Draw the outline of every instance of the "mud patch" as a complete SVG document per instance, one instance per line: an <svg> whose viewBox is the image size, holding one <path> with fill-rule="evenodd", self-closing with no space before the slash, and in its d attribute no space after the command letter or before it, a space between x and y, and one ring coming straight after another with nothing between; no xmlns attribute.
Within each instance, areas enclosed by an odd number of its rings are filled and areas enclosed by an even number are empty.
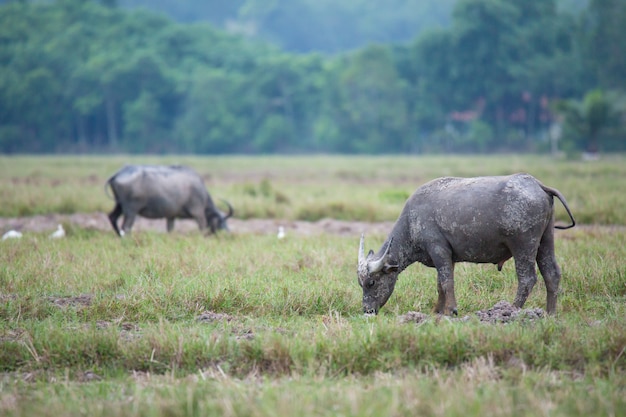
<svg viewBox="0 0 626 417"><path fill-rule="evenodd" d="M76 377L77 380L84 383L91 382L101 381L103 378L92 371L86 371L84 372L80 372Z"/></svg>
<svg viewBox="0 0 626 417"><path fill-rule="evenodd" d="M121 322L117 320L112 322L108 321L96 321L96 328L100 330L107 329L111 327L119 327L119 338L125 341L130 341L138 339L142 337L139 325L135 323L127 322Z"/></svg>
<svg viewBox="0 0 626 417"><path fill-rule="evenodd" d="M18 297L17 294L1 294L0 292L0 302L5 303L11 301L17 300Z"/></svg>
<svg viewBox="0 0 626 417"><path fill-rule="evenodd" d="M202 323L219 323L217 322L228 323L235 322L235 324L230 330L230 334L237 340L250 340L255 339L256 335L254 330L244 325L234 316L228 314L209 311L205 311L196 317L196 321Z"/></svg>
<svg viewBox="0 0 626 417"><path fill-rule="evenodd" d="M370 234L387 234L392 228L394 222L383 222L375 223L355 221L346 221L331 219L323 219L313 222L297 220L275 219L249 219L245 220L234 218L228 220L230 231L234 234L277 235L279 225L283 227L287 238L294 236L315 236L325 234L330 234L344 236L358 236L363 232ZM53 214L11 218L0 218L0 232L4 233L9 230L18 230L27 238L29 233L36 233L51 232L56 230L58 224L62 224L71 232L73 228L114 234L107 216L103 211L93 213ZM152 231L166 233L166 221L162 219L152 220L138 217L133 228L133 232ZM199 233L197 224L193 220L177 219L174 228L174 233ZM73 233L68 233L69 237Z"/></svg>
<svg viewBox="0 0 626 417"><path fill-rule="evenodd" d="M419 312L413 311L409 312L399 317L399 322L403 324L410 323L420 324L428 320L429 316L427 314Z"/></svg>
<svg viewBox="0 0 626 417"><path fill-rule="evenodd" d="M327 218L316 221L311 221L280 219L264 219L260 218L246 219L231 218L228 222L230 230L234 234L277 235L279 225L284 228L287 238L294 236L317 236L327 234L345 236L359 236L363 232L369 234L387 234L393 229L394 221L380 222L348 221ZM93 212L89 213L52 214L18 217L12 218L0 217L0 234L10 230L20 231L26 238L31 231L37 233L52 232L61 224L68 229L68 236L72 235L72 227L78 230L83 229L89 231L109 233L114 234L106 213L102 212ZM624 233L626 226L620 225L576 225L577 233L559 234L559 238L568 239L579 239L582 233L601 236L607 233ZM162 219L152 220L137 216L132 232L151 231L166 233L166 221ZM199 233L197 224L193 220L177 219L175 224L174 233Z"/></svg>
<svg viewBox="0 0 626 417"><path fill-rule="evenodd" d="M233 334L234 334L236 340L251 340L255 338L255 334L252 329L250 329L246 328L246 329L233 330Z"/></svg>
<svg viewBox="0 0 626 417"><path fill-rule="evenodd" d="M490 308L485 310L478 310L475 314L479 321L484 323L491 324L509 323L515 321L532 321L544 318L546 314L544 310L540 308L526 309L520 309L505 301L500 301ZM430 319L429 315L421 312L411 311L403 315L399 316L399 322L404 324L409 323L420 324L425 322ZM460 318L446 318L451 321L467 321L471 319L470 314ZM437 315L437 321L445 316Z"/></svg>
<svg viewBox="0 0 626 417"><path fill-rule="evenodd" d="M62 308L71 306L74 307L85 307L90 306L92 302L93 296L89 294L83 294L83 295L72 297L73 296L61 297L47 297L47 300L52 303L56 306Z"/></svg>
<svg viewBox="0 0 626 417"><path fill-rule="evenodd" d="M121 322L114 321L116 322L104 321L96 321L96 328L100 330L108 328L114 326L118 326L120 330L125 331L139 331L139 327L137 324L129 322Z"/></svg>
<svg viewBox="0 0 626 417"><path fill-rule="evenodd" d="M30 337L25 330L21 328L15 329L6 329L0 333L0 342L14 342L26 339Z"/></svg>
<svg viewBox="0 0 626 417"><path fill-rule="evenodd" d="M517 320L535 320L543 318L546 315L543 309L539 308L529 309L520 309L505 301L500 301L490 309L478 311L476 314L481 322L493 324L500 323L506 323Z"/></svg>
<svg viewBox="0 0 626 417"><path fill-rule="evenodd" d="M207 311L202 313L196 317L196 321L201 322L209 323L218 322L229 322L233 320L233 316L223 313L218 313L210 311Z"/></svg>

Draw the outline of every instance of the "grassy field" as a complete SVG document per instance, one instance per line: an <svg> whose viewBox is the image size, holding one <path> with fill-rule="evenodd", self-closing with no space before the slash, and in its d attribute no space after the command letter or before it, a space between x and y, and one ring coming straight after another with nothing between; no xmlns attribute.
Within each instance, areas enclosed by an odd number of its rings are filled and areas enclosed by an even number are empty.
<svg viewBox="0 0 626 417"><path fill-rule="evenodd" d="M214 196L228 198L242 218L316 219L326 217L365 221L394 220L411 191L429 179L444 175L480 175L527 171L565 194L581 227L557 232L556 251L563 273L556 317L492 325L480 322L474 313L515 297L516 281L513 262L508 262L501 273L492 265L458 264L456 289L460 320L432 315L437 295L434 269L413 265L400 276L395 292L378 317L368 319L361 314L361 290L356 281L357 235L289 236L280 242L274 235L234 234L206 238L197 233L138 232L122 241L113 234L73 227L64 240L49 240L46 233L30 233L20 240L0 241L0 415L5 416L310 416L327 415L358 416L482 416L486 415L615 416L626 415L626 209L626 157L617 157L590 162L556 161L539 157L320 157L127 158L115 157L0 157L0 217L15 217L35 214L107 211L113 206L102 191L105 179L126 162L185 163L200 171ZM540 279L525 307L545 309L545 287ZM399 318L412 310L430 315L420 323L402 322ZM377 249L386 236L369 233L368 246ZM566 220L564 210L559 208L559 218Z"/></svg>
<svg viewBox="0 0 626 417"><path fill-rule="evenodd" d="M502 155L491 157L351 157L347 156L285 157L71 157L14 157L0 156L0 217L14 217L38 214L110 211L114 204L104 191L104 184L110 176L127 163L185 164L194 168L203 176L214 199L226 198L236 208L238 218L267 218L316 220L327 217L345 220L394 221L407 197L420 185L434 178L447 175L462 176L501 175L519 172L529 172L547 185L558 188L566 197L579 222L590 224L626 224L626 196L624 182L626 175L626 156L616 156L588 162L556 160L547 157ZM557 206L557 218L567 221L566 212Z"/></svg>

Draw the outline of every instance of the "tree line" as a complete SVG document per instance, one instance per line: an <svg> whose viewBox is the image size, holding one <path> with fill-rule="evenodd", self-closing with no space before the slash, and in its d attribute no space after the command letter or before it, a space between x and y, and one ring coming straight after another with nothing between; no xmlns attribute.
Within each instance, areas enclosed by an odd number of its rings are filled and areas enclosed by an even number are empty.
<svg viewBox="0 0 626 417"><path fill-rule="evenodd" d="M119 9L116 1L60 0L51 2L10 2L0 5L0 151L4 153L91 152L172 153L395 153L548 151L559 136L559 150L626 151L624 81L626 70L626 31L626 3L620 0L593 0L577 14L558 9L556 0L457 0L448 27L424 31L409 43L375 44L332 55L287 52L271 44L223 30L206 23L183 24L151 11Z"/></svg>
<svg viewBox="0 0 626 417"><path fill-rule="evenodd" d="M117 3L122 7L142 7L163 12L178 21L187 23L205 21L230 31L244 33L249 36L270 41L286 51L303 53L316 52L334 53L361 47L371 42L388 43L409 41L426 28L448 26L452 8L456 0L353 0L347 1L325 0L130 0L121 0ZM579 3L587 0L556 0Z"/></svg>

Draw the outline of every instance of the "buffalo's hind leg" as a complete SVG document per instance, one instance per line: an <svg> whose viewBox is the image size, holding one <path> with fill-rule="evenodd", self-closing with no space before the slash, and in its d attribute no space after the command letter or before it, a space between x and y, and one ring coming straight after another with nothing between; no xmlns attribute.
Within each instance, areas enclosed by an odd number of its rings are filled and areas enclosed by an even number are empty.
<svg viewBox="0 0 626 417"><path fill-rule="evenodd" d="M124 212L124 219L122 225L122 229L120 232L120 236L124 236L126 234L130 233L131 230L133 226L136 216L136 212L130 211L132 210L128 210Z"/></svg>
<svg viewBox="0 0 626 417"><path fill-rule="evenodd" d="M118 203L117 202L113 210L109 213L108 217L112 226L114 230L118 236L122 236L120 232L120 230L117 224L117 222L122 213L122 209L120 204Z"/></svg>
<svg viewBox="0 0 626 417"><path fill-rule="evenodd" d="M554 248L554 241L553 228L549 227L544 234L541 241L537 254L537 264L546 285L547 297L547 314L555 314L557 298L561 274L560 268L557 263Z"/></svg>
<svg viewBox="0 0 626 417"><path fill-rule="evenodd" d="M523 307L537 280L535 265L535 255L531 256L513 256L518 280L518 287L516 296L514 302L514 307L521 308Z"/></svg>

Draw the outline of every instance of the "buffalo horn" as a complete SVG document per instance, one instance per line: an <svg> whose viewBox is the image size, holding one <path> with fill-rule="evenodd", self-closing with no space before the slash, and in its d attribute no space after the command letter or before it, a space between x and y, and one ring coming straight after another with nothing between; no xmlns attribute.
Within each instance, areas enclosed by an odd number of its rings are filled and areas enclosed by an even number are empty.
<svg viewBox="0 0 626 417"><path fill-rule="evenodd" d="M360 241L358 257L358 263L361 264L365 262L364 247L364 234L362 233Z"/></svg>
<svg viewBox="0 0 626 417"><path fill-rule="evenodd" d="M381 271L383 267L385 262L385 258L386 258L390 249L393 239L394 238L391 238L388 243L384 253L383 254L379 259L368 262L368 269L370 273L375 273Z"/></svg>
<svg viewBox="0 0 626 417"><path fill-rule="evenodd" d="M227 201L223 199L222 200L228 207L228 213L224 216L223 220L225 220L229 218L234 214L234 210L228 201Z"/></svg>

